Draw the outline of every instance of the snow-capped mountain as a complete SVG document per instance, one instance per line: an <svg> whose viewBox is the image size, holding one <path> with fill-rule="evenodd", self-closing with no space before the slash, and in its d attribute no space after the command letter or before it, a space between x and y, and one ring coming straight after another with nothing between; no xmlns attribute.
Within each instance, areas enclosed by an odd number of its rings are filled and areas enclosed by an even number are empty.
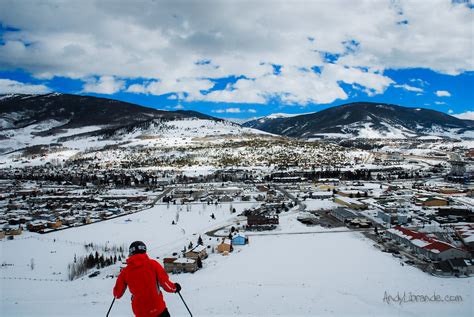
<svg viewBox="0 0 474 317"><path fill-rule="evenodd" d="M285 136L302 138L329 137L390 138L405 138L432 135L457 138L466 137L474 137L474 123L470 120L463 120L437 111L420 108L411 108L395 105L364 102L357 102L330 108L314 113L288 117L282 116L270 116L261 118L244 123L243 126L259 129L268 132Z"/></svg>
<svg viewBox="0 0 474 317"><path fill-rule="evenodd" d="M264 132L248 128L194 111L168 111L158 110L120 101L96 97L54 93L43 95L0 95L0 154L36 146L59 144L64 147L81 149L100 146L120 142L132 142L135 138L139 139L157 137L199 137L211 135L255 133L260 134Z"/></svg>

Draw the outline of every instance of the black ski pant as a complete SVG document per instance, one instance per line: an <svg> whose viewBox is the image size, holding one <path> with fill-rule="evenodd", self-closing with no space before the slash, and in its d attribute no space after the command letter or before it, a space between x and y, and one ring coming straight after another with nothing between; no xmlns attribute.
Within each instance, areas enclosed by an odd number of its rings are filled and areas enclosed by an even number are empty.
<svg viewBox="0 0 474 317"><path fill-rule="evenodd" d="M170 316L169 312L167 308L165 308L165 310L159 315L156 317L170 317Z"/></svg>

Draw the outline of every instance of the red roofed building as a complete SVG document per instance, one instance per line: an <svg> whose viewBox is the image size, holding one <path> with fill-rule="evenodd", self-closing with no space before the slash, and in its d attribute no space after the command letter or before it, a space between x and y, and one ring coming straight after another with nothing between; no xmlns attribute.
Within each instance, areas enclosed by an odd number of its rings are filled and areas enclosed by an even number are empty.
<svg viewBox="0 0 474 317"><path fill-rule="evenodd" d="M387 236L407 246L413 250L413 252L431 260L438 261L457 258L465 258L470 256L468 252L446 242L430 237L425 233L415 231L398 226L397 226L386 231Z"/></svg>

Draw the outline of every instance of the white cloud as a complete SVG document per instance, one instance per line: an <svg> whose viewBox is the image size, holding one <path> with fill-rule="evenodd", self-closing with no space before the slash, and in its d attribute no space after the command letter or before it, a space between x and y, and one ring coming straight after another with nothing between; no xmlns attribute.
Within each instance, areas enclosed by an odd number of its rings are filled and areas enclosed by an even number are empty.
<svg viewBox="0 0 474 317"><path fill-rule="evenodd" d="M51 92L51 89L44 85L27 84L13 80L7 79L0 79L0 94L43 94Z"/></svg>
<svg viewBox="0 0 474 317"><path fill-rule="evenodd" d="M426 86L430 85L429 82L426 81L419 78L412 78L411 77L410 82L415 83L416 83L422 86Z"/></svg>
<svg viewBox="0 0 474 317"><path fill-rule="evenodd" d="M474 59L472 53L472 25L473 11L463 4L454 4L449 0L417 1L349 1L345 0L288 2L248 1L243 2L206 0L194 2L183 1L118 2L93 0L70 3L53 0L48 2L4 0L0 2L0 22L21 30L2 33L4 45L0 45L0 68L10 70L23 69L41 78L60 76L85 80L84 92L112 93L124 89L121 81L130 78L143 78L147 82L128 86L127 91L134 93L157 94L175 93L178 99L235 102L264 103L275 96L286 103L326 103L348 97L340 86L341 82L360 85L369 95L382 93L393 81L384 74L384 69L429 68L438 72L452 74L474 70ZM242 78L225 89L213 91L205 96L202 92L214 87L214 79L231 77ZM321 52L337 54L341 57L333 64L326 62ZM314 66L321 67L321 74L299 72L301 68L309 69ZM282 65L283 70L279 77L273 74L272 64Z"/></svg>
<svg viewBox="0 0 474 317"><path fill-rule="evenodd" d="M173 109L178 110L182 110L185 108L181 105L180 104L176 105Z"/></svg>
<svg viewBox="0 0 474 317"><path fill-rule="evenodd" d="M102 94L113 94L118 92L124 88L125 84L125 80L119 80L111 76L102 76L98 79L93 78L87 80L83 87L83 92L95 93Z"/></svg>
<svg viewBox="0 0 474 317"><path fill-rule="evenodd" d="M449 97L451 96L450 92L441 90L437 91L434 93L439 97Z"/></svg>
<svg viewBox="0 0 474 317"><path fill-rule="evenodd" d="M218 109L212 110L212 112L217 113L240 113L243 111L239 108L227 108L223 109Z"/></svg>
<svg viewBox="0 0 474 317"><path fill-rule="evenodd" d="M201 92L211 89L215 84L211 81L206 79L186 78L180 78L176 79L171 79L159 81L152 81L142 84L134 84L129 86L126 91L133 93L140 93L145 94L160 95L173 92L176 93L176 97L179 99L193 100L201 96Z"/></svg>
<svg viewBox="0 0 474 317"><path fill-rule="evenodd" d="M458 118L461 119L474 120L474 111L468 111L463 113L457 114L453 114L453 116Z"/></svg>
<svg viewBox="0 0 474 317"><path fill-rule="evenodd" d="M418 87L411 86L406 84L401 84L403 85L396 84L398 85L392 85L396 88L400 88L408 91L415 92L423 92L423 89Z"/></svg>
<svg viewBox="0 0 474 317"><path fill-rule="evenodd" d="M454 111L451 109L449 109L448 112L448 114L452 114Z"/></svg>
<svg viewBox="0 0 474 317"><path fill-rule="evenodd" d="M448 103L441 101L435 101L434 103L438 105L445 105Z"/></svg>
<svg viewBox="0 0 474 317"><path fill-rule="evenodd" d="M247 112L250 113L255 113L258 111L255 109L248 109Z"/></svg>

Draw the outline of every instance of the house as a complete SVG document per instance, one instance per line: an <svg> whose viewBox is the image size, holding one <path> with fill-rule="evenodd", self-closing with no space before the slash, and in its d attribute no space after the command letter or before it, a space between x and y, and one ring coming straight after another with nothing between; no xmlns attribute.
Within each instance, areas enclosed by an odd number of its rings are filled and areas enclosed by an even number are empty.
<svg viewBox="0 0 474 317"><path fill-rule="evenodd" d="M250 227L258 226L277 225L279 224L279 218L277 214L272 214L274 213L270 210L262 209L257 209L253 210L248 210L243 213L246 214L247 218L247 225Z"/></svg>
<svg viewBox="0 0 474 317"><path fill-rule="evenodd" d="M349 208L357 210L362 209L366 209L367 207L367 205L355 199L349 197L341 196L339 196L339 195L335 197L334 201Z"/></svg>
<svg viewBox="0 0 474 317"><path fill-rule="evenodd" d="M22 232L22 227L23 226L19 225L10 226L12 225L8 225L4 226L3 230L5 233L5 235L20 235Z"/></svg>
<svg viewBox="0 0 474 317"><path fill-rule="evenodd" d="M5 232L4 231L0 231L0 240L4 238L5 238Z"/></svg>
<svg viewBox="0 0 474 317"><path fill-rule="evenodd" d="M27 229L32 232L40 232L47 227L47 225L46 221L40 220L36 220L31 222L27 225Z"/></svg>
<svg viewBox="0 0 474 317"><path fill-rule="evenodd" d="M225 238L217 247L217 252L220 253L228 253L233 251L232 243L230 239Z"/></svg>
<svg viewBox="0 0 474 317"><path fill-rule="evenodd" d="M173 272L174 266L174 261L178 258L172 257L170 258L164 258L163 261L163 266L166 272L169 273Z"/></svg>
<svg viewBox="0 0 474 317"><path fill-rule="evenodd" d="M47 227L53 229L57 229L61 227L62 225L62 224L61 220L57 219L55 220L57 221L48 221L47 223Z"/></svg>
<svg viewBox="0 0 474 317"><path fill-rule="evenodd" d="M424 233L411 230L400 226L395 227L387 230L386 235L390 238L410 248L416 254L429 260L440 261L457 258L464 258L469 257L469 253L448 243L431 237Z"/></svg>
<svg viewBox="0 0 474 317"><path fill-rule="evenodd" d="M248 243L248 239L245 235L238 233L232 237L231 244L234 245L244 245Z"/></svg>
<svg viewBox="0 0 474 317"><path fill-rule="evenodd" d="M205 247L201 245L197 245L192 249L186 252L184 255L187 258L198 260L196 259L200 258L201 260L208 257L208 255Z"/></svg>
<svg viewBox="0 0 474 317"><path fill-rule="evenodd" d="M189 273L187 272L193 273L197 271L198 269L197 261L195 259L187 258L165 258L164 261L164 267L166 272L175 274L178 273Z"/></svg>

